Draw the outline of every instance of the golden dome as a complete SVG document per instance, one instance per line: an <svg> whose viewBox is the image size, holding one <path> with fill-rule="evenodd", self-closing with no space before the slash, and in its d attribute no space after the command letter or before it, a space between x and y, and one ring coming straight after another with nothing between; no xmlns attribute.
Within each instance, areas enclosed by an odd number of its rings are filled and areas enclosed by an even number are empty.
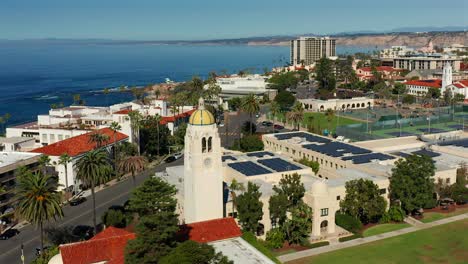
<svg viewBox="0 0 468 264"><path fill-rule="evenodd" d="M192 113L189 120L189 124L194 125L211 125L215 123L215 119L211 112L207 110L204 109L204 100L200 97L199 104L199 109Z"/></svg>

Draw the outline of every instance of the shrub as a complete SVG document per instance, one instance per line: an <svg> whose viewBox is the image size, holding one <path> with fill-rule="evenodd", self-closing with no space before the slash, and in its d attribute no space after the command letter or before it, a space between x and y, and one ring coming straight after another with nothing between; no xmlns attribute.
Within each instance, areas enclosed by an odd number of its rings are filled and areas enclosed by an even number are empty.
<svg viewBox="0 0 468 264"><path fill-rule="evenodd" d="M388 215L390 221L401 222L404 220L405 214L404 210L401 207L397 206L391 206L388 211L388 212L383 215Z"/></svg>
<svg viewBox="0 0 468 264"><path fill-rule="evenodd" d="M384 223L388 223L392 221L391 217L389 213L390 212L385 212L382 216L380 220L379 219L379 223L384 224Z"/></svg>
<svg viewBox="0 0 468 264"><path fill-rule="evenodd" d="M244 232L242 236L243 239L258 250L263 254L276 263L280 263L278 259L276 259L276 258L268 248L260 242L259 242L255 236L252 232Z"/></svg>
<svg viewBox="0 0 468 264"><path fill-rule="evenodd" d="M323 241L315 243L311 243L309 242L304 244L304 246L308 247L309 248L316 248L329 245L330 244L329 241Z"/></svg>
<svg viewBox="0 0 468 264"><path fill-rule="evenodd" d="M339 226L349 231L354 233L358 233L362 228L362 223L356 218L346 214L338 213L337 213L335 217L335 223Z"/></svg>
<svg viewBox="0 0 468 264"><path fill-rule="evenodd" d="M362 238L362 235L360 234L354 234L354 235L346 237L343 237L339 238L339 242L343 242L356 239L358 238Z"/></svg>
<svg viewBox="0 0 468 264"><path fill-rule="evenodd" d="M266 237L266 241L269 245L269 247L274 248L279 248L283 246L285 239L284 231L279 228L274 228L267 232Z"/></svg>
<svg viewBox="0 0 468 264"><path fill-rule="evenodd" d="M120 210L116 210L110 209L102 216L102 221L107 227L111 226L119 228L123 228L126 227L126 217L124 213Z"/></svg>
<svg viewBox="0 0 468 264"><path fill-rule="evenodd" d="M59 250L58 246L56 246L43 251L45 252L30 263L33 264L48 264L51 258L58 254L59 254Z"/></svg>

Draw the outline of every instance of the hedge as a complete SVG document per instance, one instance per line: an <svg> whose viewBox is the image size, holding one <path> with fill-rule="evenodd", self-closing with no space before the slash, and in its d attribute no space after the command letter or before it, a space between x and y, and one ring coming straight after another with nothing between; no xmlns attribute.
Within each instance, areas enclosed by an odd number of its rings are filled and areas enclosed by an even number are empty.
<svg viewBox="0 0 468 264"><path fill-rule="evenodd" d="M343 237L339 238L339 242L343 242L356 239L358 238L362 238L362 235L360 234L354 234L354 235L346 237Z"/></svg>
<svg viewBox="0 0 468 264"><path fill-rule="evenodd" d="M321 241L323 242L319 242L311 244L307 247L311 248L316 248L329 245L330 243L327 241Z"/></svg>
<svg viewBox="0 0 468 264"><path fill-rule="evenodd" d="M335 216L335 224L353 233L359 233L362 228L362 223L356 218L347 214L337 213Z"/></svg>
<svg viewBox="0 0 468 264"><path fill-rule="evenodd" d="M258 250L263 254L276 263L281 263L266 246L261 243L261 241L257 240L257 239L253 233L249 232L245 232L242 234L242 238L247 242Z"/></svg>

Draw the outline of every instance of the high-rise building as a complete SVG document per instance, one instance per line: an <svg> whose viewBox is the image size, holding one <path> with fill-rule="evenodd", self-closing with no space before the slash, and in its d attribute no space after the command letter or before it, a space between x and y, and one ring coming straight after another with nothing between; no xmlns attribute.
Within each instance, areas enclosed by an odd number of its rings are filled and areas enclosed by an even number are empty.
<svg viewBox="0 0 468 264"><path fill-rule="evenodd" d="M292 65L302 65L300 64L308 65L312 64L317 61L324 57L329 57L336 56L336 39L328 37L301 37L298 39L291 41L291 57L290 61Z"/></svg>

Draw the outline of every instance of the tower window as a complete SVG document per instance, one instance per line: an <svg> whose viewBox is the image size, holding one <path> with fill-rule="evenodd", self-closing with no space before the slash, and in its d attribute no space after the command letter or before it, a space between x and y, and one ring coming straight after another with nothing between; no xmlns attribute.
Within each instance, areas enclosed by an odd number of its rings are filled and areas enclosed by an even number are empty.
<svg viewBox="0 0 468 264"><path fill-rule="evenodd" d="M203 153L206 152L207 148L207 144L206 139L204 136L202 139L202 151Z"/></svg>
<svg viewBox="0 0 468 264"><path fill-rule="evenodd" d="M208 140L208 152L211 152L212 150L212 137L209 137Z"/></svg>

